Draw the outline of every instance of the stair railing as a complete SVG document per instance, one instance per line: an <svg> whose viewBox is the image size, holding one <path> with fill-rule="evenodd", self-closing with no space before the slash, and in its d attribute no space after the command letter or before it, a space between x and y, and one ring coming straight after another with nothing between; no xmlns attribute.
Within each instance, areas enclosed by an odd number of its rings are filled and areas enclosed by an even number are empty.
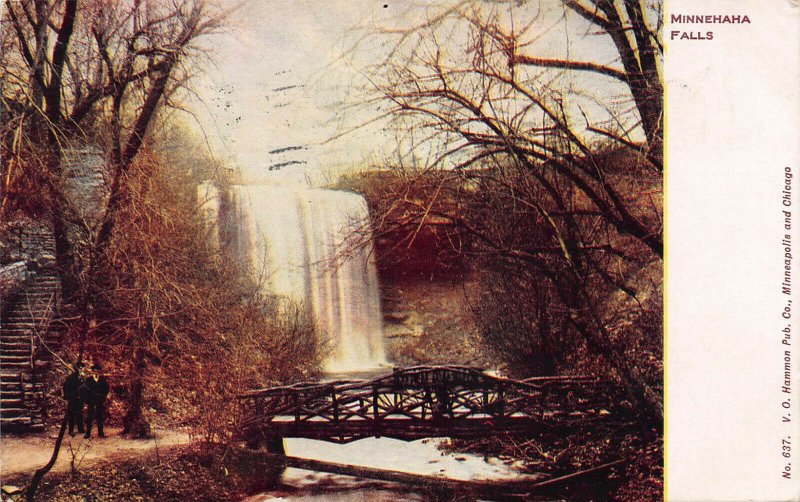
<svg viewBox="0 0 800 502"><path fill-rule="evenodd" d="M24 377L24 373L20 371L19 376L19 382L21 399L22 407L27 408L26 402L27 400L25 384Z"/></svg>

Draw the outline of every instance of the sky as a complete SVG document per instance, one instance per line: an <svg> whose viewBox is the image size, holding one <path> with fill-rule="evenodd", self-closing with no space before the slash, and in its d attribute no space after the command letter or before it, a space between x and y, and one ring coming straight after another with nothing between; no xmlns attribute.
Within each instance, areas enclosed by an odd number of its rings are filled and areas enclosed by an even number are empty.
<svg viewBox="0 0 800 502"><path fill-rule="evenodd" d="M323 172L344 165L362 162L373 152L371 135L355 134L335 142L327 142L345 127L337 116L342 107L337 103L346 98L347 88L358 75L340 56L344 49L348 28L377 20L389 10L380 2L339 2L254 0L246 3L234 15L234 25L227 33L212 39L210 58L213 62L195 83L195 89L202 102L195 102L196 111L213 147L222 158L232 160L251 177L281 177L304 172Z"/></svg>
<svg viewBox="0 0 800 502"><path fill-rule="evenodd" d="M314 185L334 181L338 173L380 162L393 154L396 143L394 136L385 129L385 120L360 128L355 127L379 116L386 107L373 103L367 105L362 102L370 87L368 66L380 60L390 46L391 35L362 37L380 29L395 30L412 26L446 8L453 0L296 0L289 2L274 0L245 0L234 14L225 33L212 36L203 42L209 61L194 81L195 96L190 104L216 156L239 168L247 180L310 179ZM543 56L567 56L611 63L616 55L606 37L589 34L580 19L570 18L569 23L560 22L565 10L559 0L542 0L526 2L526 14L538 18L533 43L527 50ZM601 97L620 94L620 89L608 89L594 79L591 84L579 83L585 92Z"/></svg>

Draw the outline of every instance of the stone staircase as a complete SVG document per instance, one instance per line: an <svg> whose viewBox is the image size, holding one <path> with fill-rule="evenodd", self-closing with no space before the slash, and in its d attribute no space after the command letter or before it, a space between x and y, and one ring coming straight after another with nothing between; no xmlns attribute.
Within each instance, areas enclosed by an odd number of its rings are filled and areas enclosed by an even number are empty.
<svg viewBox="0 0 800 502"><path fill-rule="evenodd" d="M39 270L37 274L26 281L10 301L4 301L3 311L0 317L0 428L3 432L40 430L44 427L42 406L44 399L43 377L49 368L51 351L57 352L58 334L51 324L60 302L58 277L50 266Z"/></svg>

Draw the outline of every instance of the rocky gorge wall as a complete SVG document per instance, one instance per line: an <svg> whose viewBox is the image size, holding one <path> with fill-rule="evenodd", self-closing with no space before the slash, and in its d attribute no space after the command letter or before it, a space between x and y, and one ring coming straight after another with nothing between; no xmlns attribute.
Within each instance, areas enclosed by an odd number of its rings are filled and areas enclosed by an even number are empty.
<svg viewBox="0 0 800 502"><path fill-rule="evenodd" d="M369 204L375 238L375 250L380 287L388 359L398 365L426 364L459 364L495 368L497 363L483 349L471 302L478 296L480 285L465 256L470 246L468 237L450 227L430 224L411 228L397 224L396 218L403 218L402 212L384 218L384 214L396 199L423 200L430 189L439 186L441 181L436 177L418 177L416 185L390 171L371 171L348 175L339 180L335 188L362 193Z"/></svg>
<svg viewBox="0 0 800 502"><path fill-rule="evenodd" d="M4 304L15 296L22 284L39 270L53 265L55 261L51 229L46 223L22 216L18 216L9 221L3 222L0 226L0 303Z"/></svg>
<svg viewBox="0 0 800 502"><path fill-rule="evenodd" d="M47 216L42 215L34 217L19 213L3 215L3 220L0 224L0 303L5 303L12 298L21 285L40 270L55 266L55 252L52 227ZM104 175L105 163L101 149L91 146L65 148L63 162L65 170L64 188L67 199L70 203L66 210L70 212L68 219L84 222L89 228L96 224L108 194L107 182ZM76 228L71 228L72 233L77 232Z"/></svg>
<svg viewBox="0 0 800 502"><path fill-rule="evenodd" d="M477 294L479 285L475 280L464 279L432 281L422 277L407 276L401 280L387 280L381 283L384 317L384 329L389 359L400 365L427 364L454 364L474 366L485 368L497 368L497 362L483 349L481 340L472 309L472 300Z"/></svg>

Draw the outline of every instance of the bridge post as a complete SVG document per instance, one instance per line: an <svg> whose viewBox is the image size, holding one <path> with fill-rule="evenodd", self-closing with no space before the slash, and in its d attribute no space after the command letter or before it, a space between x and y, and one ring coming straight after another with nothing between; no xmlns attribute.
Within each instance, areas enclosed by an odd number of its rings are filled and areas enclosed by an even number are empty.
<svg viewBox="0 0 800 502"><path fill-rule="evenodd" d="M339 420L338 405L335 386L334 388L332 385L331 390L333 420L338 426Z"/></svg>
<svg viewBox="0 0 800 502"><path fill-rule="evenodd" d="M373 417L376 422L379 418L379 395L378 390L376 386L373 386L372 398L373 400L373 413L374 417Z"/></svg>
<svg viewBox="0 0 800 502"><path fill-rule="evenodd" d="M266 447L268 452L275 454L286 455L285 445L283 437L277 436L275 437L271 437L266 440Z"/></svg>
<svg viewBox="0 0 800 502"><path fill-rule="evenodd" d="M425 386L425 403L427 403L431 412L431 418L435 418L435 407L433 401L431 390L429 386ZM423 403L422 418L424 421L425 417L425 407Z"/></svg>
<svg viewBox="0 0 800 502"><path fill-rule="evenodd" d="M498 401L498 418L505 418L505 386L499 386L497 391Z"/></svg>
<svg viewBox="0 0 800 502"><path fill-rule="evenodd" d="M246 447L251 450L259 450L261 443L260 438L252 432L246 437Z"/></svg>
<svg viewBox="0 0 800 502"><path fill-rule="evenodd" d="M435 392L436 398L434 405L437 411L435 418L438 419L444 419L445 415L450 415L452 418L451 402L446 384L442 383L436 385L434 392Z"/></svg>

